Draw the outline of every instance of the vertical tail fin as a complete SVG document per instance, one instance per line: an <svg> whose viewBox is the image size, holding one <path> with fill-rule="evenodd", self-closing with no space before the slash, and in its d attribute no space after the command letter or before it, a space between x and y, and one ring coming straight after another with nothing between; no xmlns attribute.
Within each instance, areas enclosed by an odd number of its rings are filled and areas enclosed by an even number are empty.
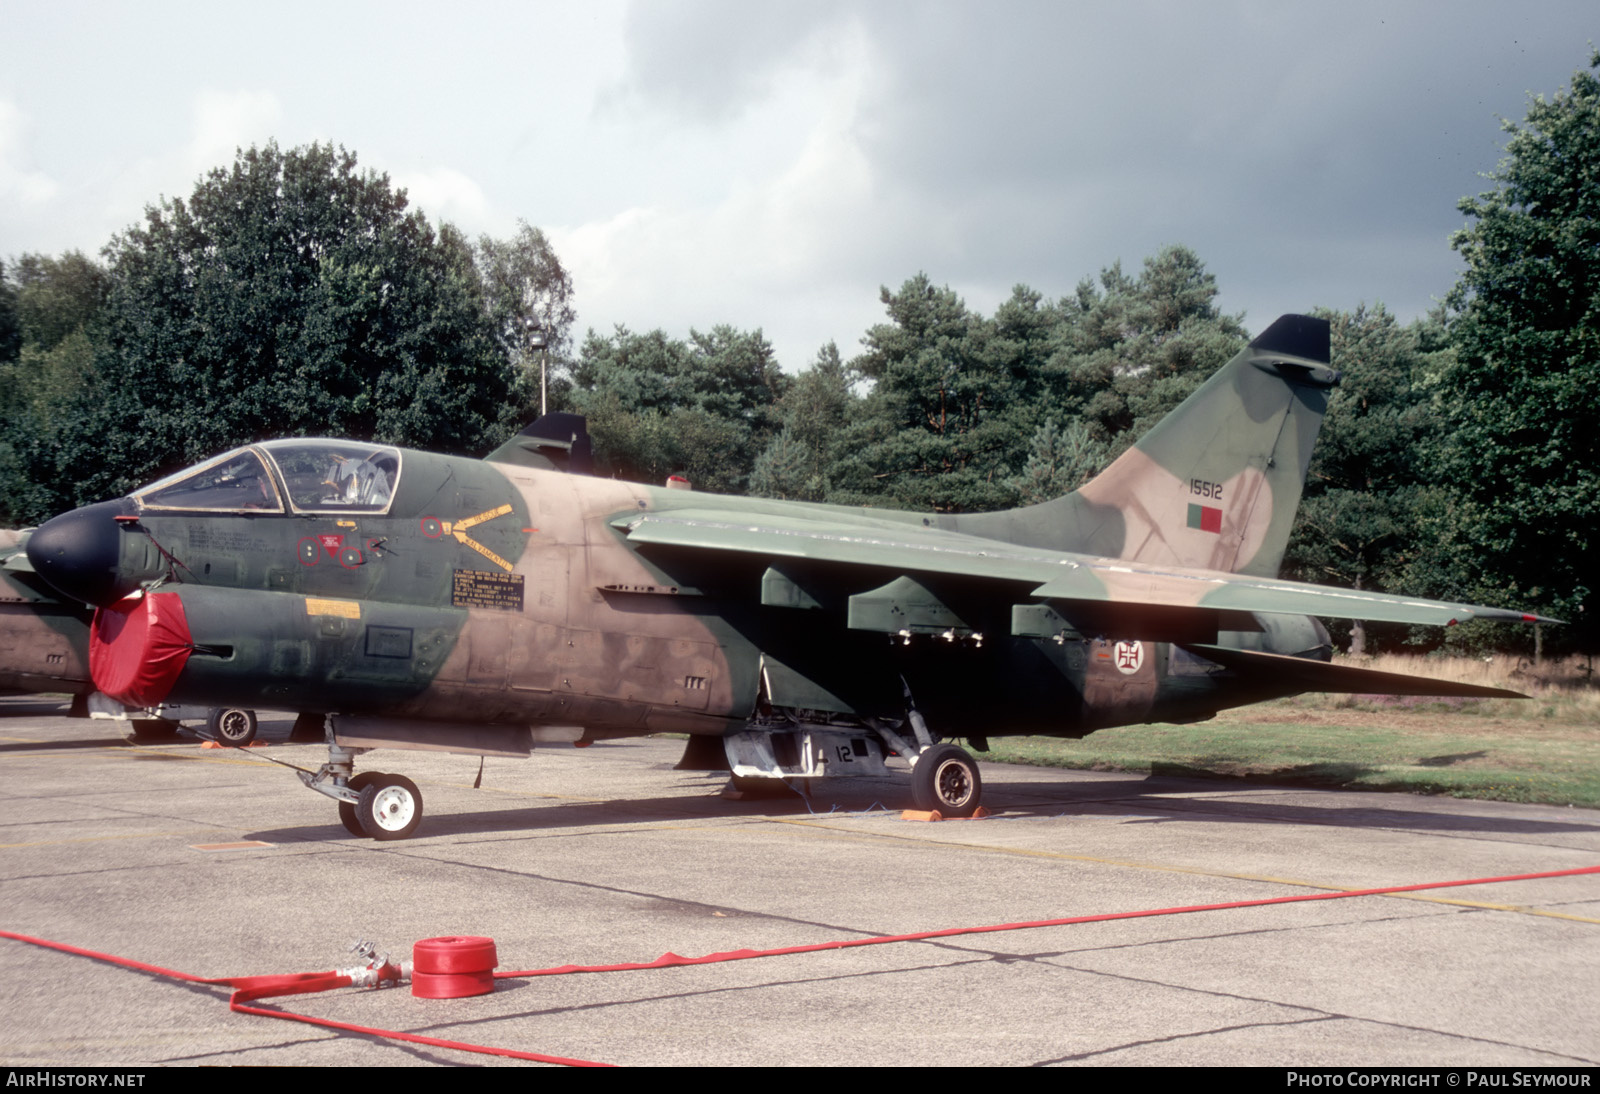
<svg viewBox="0 0 1600 1094"><path fill-rule="evenodd" d="M957 518L959 530L1028 545L1109 557L1275 577L1282 560L1330 390L1340 378L1330 367L1330 329L1327 320L1287 314L1276 321L1096 478L1072 494L1031 508Z"/></svg>

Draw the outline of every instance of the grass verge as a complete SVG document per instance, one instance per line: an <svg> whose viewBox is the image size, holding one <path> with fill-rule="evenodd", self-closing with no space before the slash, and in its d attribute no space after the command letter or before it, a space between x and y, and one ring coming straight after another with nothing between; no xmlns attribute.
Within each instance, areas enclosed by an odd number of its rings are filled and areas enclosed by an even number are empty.
<svg viewBox="0 0 1600 1094"><path fill-rule="evenodd" d="M988 759L1045 766L1448 795L1459 797L1600 808L1600 692L1589 683L1586 665L1574 663L1570 674L1548 665L1535 674L1514 665L1491 674L1478 662L1447 663L1389 658L1380 667L1389 671L1474 679L1528 692L1530 700L1446 700L1364 696L1307 696L1227 711L1208 722L1184 726L1160 724L1101 730L1079 741L1036 737L995 738Z"/></svg>
<svg viewBox="0 0 1600 1094"><path fill-rule="evenodd" d="M1198 726L1152 725L1103 730L1081 740L1029 737L996 739L986 758L1006 762L1091 770L1121 770L1158 775L1229 778L1263 782L1451 795L1461 797L1600 808L1600 741L1509 742L1495 736L1428 735L1327 722L1285 724L1231 722L1220 718Z"/></svg>

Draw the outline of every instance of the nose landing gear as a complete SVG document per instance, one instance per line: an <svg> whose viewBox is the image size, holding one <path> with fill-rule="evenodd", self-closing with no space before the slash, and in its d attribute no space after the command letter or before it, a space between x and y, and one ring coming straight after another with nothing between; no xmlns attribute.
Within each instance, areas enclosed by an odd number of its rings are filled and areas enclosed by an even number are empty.
<svg viewBox="0 0 1600 1094"><path fill-rule="evenodd" d="M415 783L401 775L376 772L353 773L354 757L367 749L343 747L334 741L329 730L329 760L314 773L300 768L297 773L304 785L337 801L339 821L350 834L385 841L405 839L414 833L423 816L423 798Z"/></svg>

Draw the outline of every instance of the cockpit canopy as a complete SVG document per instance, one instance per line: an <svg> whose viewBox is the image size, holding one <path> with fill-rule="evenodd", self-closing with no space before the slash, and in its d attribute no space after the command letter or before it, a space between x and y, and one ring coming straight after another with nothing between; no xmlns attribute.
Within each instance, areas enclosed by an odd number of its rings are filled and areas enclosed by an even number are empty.
<svg viewBox="0 0 1600 1094"><path fill-rule="evenodd" d="M199 465L163 478L132 494L140 509L174 511L319 514L330 513L388 513L399 481L401 453L397 448L369 443L322 439L298 439L267 442L234 450Z"/></svg>

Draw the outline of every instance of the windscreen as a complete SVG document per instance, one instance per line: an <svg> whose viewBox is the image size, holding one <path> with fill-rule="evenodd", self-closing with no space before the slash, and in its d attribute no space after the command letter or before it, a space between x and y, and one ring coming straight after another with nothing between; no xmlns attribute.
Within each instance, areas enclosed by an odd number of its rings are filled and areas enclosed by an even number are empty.
<svg viewBox="0 0 1600 1094"><path fill-rule="evenodd" d="M284 507L277 488L260 457L252 449L238 449L193 468L185 469L151 484L133 495L143 509L219 512L284 512Z"/></svg>

